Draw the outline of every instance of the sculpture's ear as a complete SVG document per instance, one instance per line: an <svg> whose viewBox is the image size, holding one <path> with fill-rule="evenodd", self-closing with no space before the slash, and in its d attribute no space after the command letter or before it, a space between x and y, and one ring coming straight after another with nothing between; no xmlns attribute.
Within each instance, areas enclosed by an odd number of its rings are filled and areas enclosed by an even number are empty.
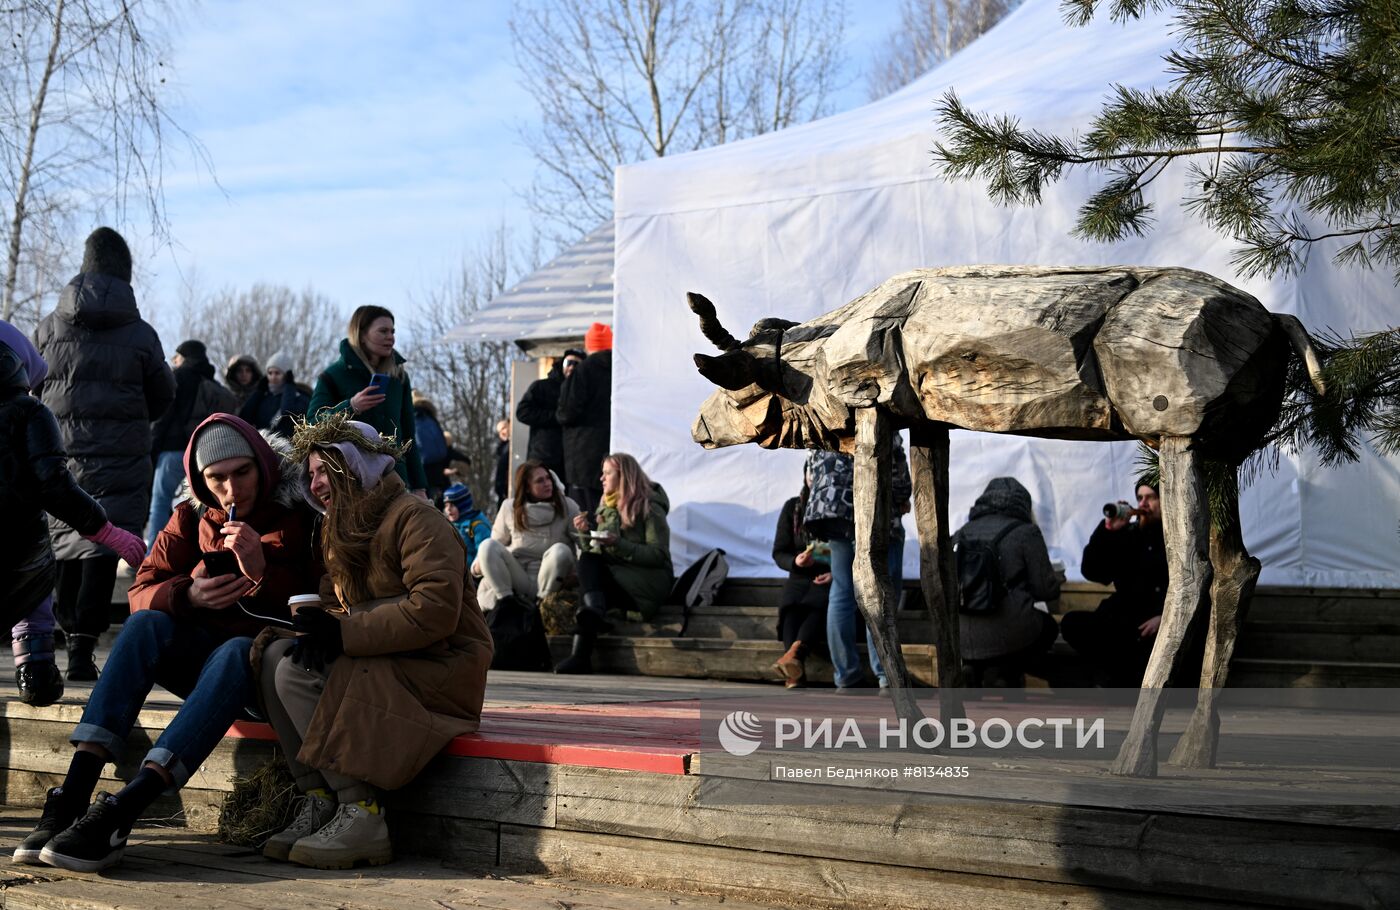
<svg viewBox="0 0 1400 910"><path fill-rule="evenodd" d="M758 370L756 361L751 355L741 350L733 350L716 357L699 354L694 354L694 361L699 372L713 383L729 391L737 391L755 383L758 378Z"/></svg>

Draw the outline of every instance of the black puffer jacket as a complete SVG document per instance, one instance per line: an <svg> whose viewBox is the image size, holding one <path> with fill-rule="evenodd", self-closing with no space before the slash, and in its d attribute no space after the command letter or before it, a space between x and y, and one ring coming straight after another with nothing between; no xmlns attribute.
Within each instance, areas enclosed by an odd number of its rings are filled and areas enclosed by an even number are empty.
<svg viewBox="0 0 1400 910"><path fill-rule="evenodd" d="M234 413L238 407L237 396L214 381L215 369L207 360L187 358L184 363L173 370L176 381L176 396L173 405L152 426L152 454L184 450L197 426L213 413Z"/></svg>
<svg viewBox="0 0 1400 910"><path fill-rule="evenodd" d="M530 427L527 457L543 463L562 478L567 476L564 455L563 431L557 418L557 410L563 382L562 363L562 359L555 362L547 376L531 383L517 405L516 419Z"/></svg>
<svg viewBox="0 0 1400 910"><path fill-rule="evenodd" d="M0 524L0 572L7 580L27 567L31 569L49 555L49 534L44 512L61 515L83 533L94 534L106 524L106 516L101 506L77 486L69 472L58 425L50 411L29 394L28 376L20 357L8 347L0 344L0 513L6 517Z"/></svg>
<svg viewBox="0 0 1400 910"><path fill-rule="evenodd" d="M58 421L73 478L102 504L113 524L139 535L147 518L151 480L151 422L163 415L174 399L175 381L155 330L140 317L132 287L125 281L99 273L82 273L63 289L57 309L39 324L33 340L51 369L42 389L42 400ZM67 525L53 518L49 523L58 559L75 559L109 554L109 550L84 540Z"/></svg>
<svg viewBox="0 0 1400 910"><path fill-rule="evenodd" d="M601 491L602 462L609 453L612 375L612 350L591 353L562 383L556 417L563 430L564 457L566 472L565 478L568 485Z"/></svg>

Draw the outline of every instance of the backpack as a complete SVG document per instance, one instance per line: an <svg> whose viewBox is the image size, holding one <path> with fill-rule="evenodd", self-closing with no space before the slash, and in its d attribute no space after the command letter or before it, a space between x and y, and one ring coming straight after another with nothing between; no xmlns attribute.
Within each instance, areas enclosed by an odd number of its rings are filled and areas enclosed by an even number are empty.
<svg viewBox="0 0 1400 910"><path fill-rule="evenodd" d="M493 639L494 651L490 670L549 671L553 665L545 632L538 610L518 596L509 595L500 598L493 609L486 613L486 623Z"/></svg>
<svg viewBox="0 0 1400 910"><path fill-rule="evenodd" d="M1003 539L1019 525L1013 522L1006 526L989 541L966 540L959 531L954 542L954 552L959 585L959 612L968 615L985 615L993 613L1000 608L1008 592L1000 566L999 547Z"/></svg>
<svg viewBox="0 0 1400 910"><path fill-rule="evenodd" d="M415 412L415 441L424 465L441 463L446 461L448 457L447 447L444 435L438 423L428 413L421 411Z"/></svg>
<svg viewBox="0 0 1400 910"><path fill-rule="evenodd" d="M686 632L691 612L696 606L712 606L719 589L727 578L728 564L724 550L716 548L705 553L677 578L668 602L681 605L683 609L682 624L678 636L683 637Z"/></svg>

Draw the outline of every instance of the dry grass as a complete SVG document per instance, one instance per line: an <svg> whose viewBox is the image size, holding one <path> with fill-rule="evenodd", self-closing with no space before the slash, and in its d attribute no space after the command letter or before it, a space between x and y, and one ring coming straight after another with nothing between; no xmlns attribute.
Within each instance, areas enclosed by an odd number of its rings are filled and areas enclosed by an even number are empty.
<svg viewBox="0 0 1400 910"><path fill-rule="evenodd" d="M218 824L218 837L225 844L247 847L260 847L270 837L285 828L293 819L302 799L296 788L294 780L279 752L274 759L247 776L235 778L233 789L223 801Z"/></svg>

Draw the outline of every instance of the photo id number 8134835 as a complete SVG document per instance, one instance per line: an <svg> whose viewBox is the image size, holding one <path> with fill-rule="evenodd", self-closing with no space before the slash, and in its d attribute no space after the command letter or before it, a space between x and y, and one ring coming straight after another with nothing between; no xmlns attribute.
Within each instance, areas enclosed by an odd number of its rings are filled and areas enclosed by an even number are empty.
<svg viewBox="0 0 1400 910"><path fill-rule="evenodd" d="M903 767L903 777L908 778L966 778L970 776L969 766L921 765Z"/></svg>

